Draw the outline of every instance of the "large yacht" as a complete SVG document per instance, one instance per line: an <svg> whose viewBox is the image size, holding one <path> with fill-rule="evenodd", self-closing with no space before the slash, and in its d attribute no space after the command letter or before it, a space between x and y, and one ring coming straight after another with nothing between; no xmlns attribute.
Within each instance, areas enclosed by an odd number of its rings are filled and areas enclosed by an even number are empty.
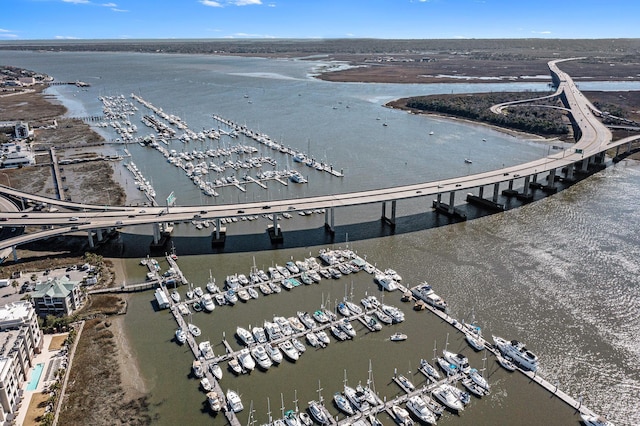
<svg viewBox="0 0 640 426"><path fill-rule="evenodd" d="M469 373L470 367L467 357L461 354L457 354L443 349L443 356L445 360L454 365L461 371L465 373Z"/></svg>
<svg viewBox="0 0 640 426"><path fill-rule="evenodd" d="M310 401L308 409L312 417L321 425L328 424L330 423L329 419L320 403L316 401Z"/></svg>
<svg viewBox="0 0 640 426"><path fill-rule="evenodd" d="M389 291L393 291L397 289L397 284L390 276L383 274L376 274L375 276L375 280L384 290Z"/></svg>
<svg viewBox="0 0 640 426"><path fill-rule="evenodd" d="M211 312L215 309L215 305L212 298L210 294L204 294L204 295L201 300L201 303L207 312Z"/></svg>
<svg viewBox="0 0 640 426"><path fill-rule="evenodd" d="M432 396L439 401L451 410L456 412L464 410L464 407L457 394L452 390L452 386L448 384L443 384L432 390Z"/></svg>
<svg viewBox="0 0 640 426"><path fill-rule="evenodd" d="M226 394L227 402L228 400L229 409L236 413L242 411L243 409L243 405L240 397L236 392L232 390L228 390Z"/></svg>
<svg viewBox="0 0 640 426"><path fill-rule="evenodd" d="M268 354L263 346L259 345L251 349L251 354L254 358L259 367L263 370L267 370L272 365L272 361Z"/></svg>
<svg viewBox="0 0 640 426"><path fill-rule="evenodd" d="M409 398L406 405L407 409L413 413L422 423L431 424L436 424L436 416L429 409L426 403L422 397L418 395L416 395Z"/></svg>
<svg viewBox="0 0 640 426"><path fill-rule="evenodd" d="M494 343L505 357L509 357L513 361L518 364L523 368L528 370L535 371L538 369L538 357L526 348L524 343L514 340L509 341L497 336L493 336Z"/></svg>

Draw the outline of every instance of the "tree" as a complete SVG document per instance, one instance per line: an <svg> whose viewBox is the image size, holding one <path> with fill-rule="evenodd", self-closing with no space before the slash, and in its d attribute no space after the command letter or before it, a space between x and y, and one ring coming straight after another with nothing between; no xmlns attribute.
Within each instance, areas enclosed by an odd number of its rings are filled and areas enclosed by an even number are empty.
<svg viewBox="0 0 640 426"><path fill-rule="evenodd" d="M15 290L16 294L18 292L18 288L19 284L17 280L13 280L11 283L11 285Z"/></svg>

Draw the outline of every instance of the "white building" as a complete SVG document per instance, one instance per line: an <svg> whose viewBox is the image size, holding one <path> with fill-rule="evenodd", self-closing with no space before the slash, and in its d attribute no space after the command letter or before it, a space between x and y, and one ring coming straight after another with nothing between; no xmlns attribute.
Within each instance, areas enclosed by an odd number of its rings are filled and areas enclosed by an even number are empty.
<svg viewBox="0 0 640 426"><path fill-rule="evenodd" d="M26 380L29 369L33 367L33 361L35 354L41 352L43 344L43 337L38 325L35 309L29 301L19 301L0 307L0 423L12 419L20 401L20 390L22 383Z"/></svg>

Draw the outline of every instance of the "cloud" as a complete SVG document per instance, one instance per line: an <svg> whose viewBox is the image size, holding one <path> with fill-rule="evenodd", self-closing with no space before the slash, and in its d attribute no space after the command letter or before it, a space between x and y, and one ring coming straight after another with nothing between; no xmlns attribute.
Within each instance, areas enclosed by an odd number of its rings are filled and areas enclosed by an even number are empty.
<svg viewBox="0 0 640 426"><path fill-rule="evenodd" d="M12 30L2 29L0 27L0 38L17 38L18 36L11 31Z"/></svg>
<svg viewBox="0 0 640 426"><path fill-rule="evenodd" d="M60 40L74 40L79 39L78 37L70 36L56 36L53 38Z"/></svg>
<svg viewBox="0 0 640 426"><path fill-rule="evenodd" d="M88 4L91 2L88 0L61 0L66 3L79 4Z"/></svg>
<svg viewBox="0 0 640 426"><path fill-rule="evenodd" d="M226 38L252 38L256 39L261 38L272 39L277 37L270 35L259 34L241 33L237 33L223 37Z"/></svg>
<svg viewBox="0 0 640 426"><path fill-rule="evenodd" d="M551 31L532 31L532 33L537 34L551 34Z"/></svg>
<svg viewBox="0 0 640 426"><path fill-rule="evenodd" d="M263 1L259 0L230 0L229 3L237 6L256 5L261 5Z"/></svg>
<svg viewBox="0 0 640 426"><path fill-rule="evenodd" d="M117 4L113 3L105 3L101 5L105 7L113 8L117 7Z"/></svg>
<svg viewBox="0 0 640 426"><path fill-rule="evenodd" d="M206 6L213 7L223 7L223 6L220 2L209 0L200 0L200 3Z"/></svg>

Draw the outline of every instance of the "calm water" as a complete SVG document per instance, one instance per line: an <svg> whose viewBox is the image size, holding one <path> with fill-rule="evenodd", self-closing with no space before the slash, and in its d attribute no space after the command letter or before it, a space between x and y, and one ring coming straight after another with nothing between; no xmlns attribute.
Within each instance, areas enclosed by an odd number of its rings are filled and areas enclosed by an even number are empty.
<svg viewBox="0 0 640 426"><path fill-rule="evenodd" d="M640 250L640 220L635 201L640 194L640 170L635 162L622 162L552 197L500 214L454 225L425 211L424 202L399 204L400 221L394 235L379 224L380 206L338 211L335 247L348 245L381 267L394 267L411 285L426 280L449 302L452 316L465 320L474 315L485 333L521 339L542 358L541 374L620 426L640 423L637 399L640 387L638 255ZM93 85L86 91L60 86L55 90L71 108L71 115L100 114L98 96L136 93L168 112L182 116L193 130L215 127L212 112L262 131L286 144L307 151L345 171L343 180L308 172L310 183L302 186L270 186L269 190L223 191L220 198L204 200L187 178L169 167L159 153L132 144L133 159L157 189L159 200L175 190L180 204L262 200L367 189L478 172L543 156L549 147L484 129L387 110L380 105L394 98L417 94L504 90L545 90L545 84L413 85L323 83L310 78L315 62L172 55L35 53L2 52L5 63L41 71L64 81L84 80ZM325 350L308 350L295 365L285 361L280 367L238 378L226 373L221 386L239 390L247 407L252 400L259 423L267 421L268 401L274 418L280 415L281 404L292 409L296 396L301 407L316 397L319 380L326 400L341 388L345 375L351 385L366 381L370 359L377 391L390 398L400 391L390 380L394 370L411 375L418 384L424 379L415 371L421 357L432 358L434 342L441 352L448 335L449 349L465 352L474 367L482 367L482 355L473 353L461 336L426 312L417 313L399 301L400 294L387 294L384 301L404 308L408 321L376 334L359 329L355 342L333 343ZM192 355L171 341L175 324L169 312L153 312L149 293L133 296L126 322L160 424L223 424L223 419L212 420L196 381L188 378ZM178 224L174 240L185 275L197 285L205 285L210 269L220 284L228 273L248 272L254 262L261 268L308 256L333 243L321 229L323 218L317 215L283 222L286 243L282 249L266 251L265 221L232 225L224 253L212 253L207 235L186 224ZM517 374L508 374L490 360L486 368L492 385L492 395L473 402L460 417L445 415L438 424L578 424L576 412ZM237 325L257 324L276 315L292 316L298 310L312 310L326 300L342 299L353 287L354 300L377 291L370 276L362 274L265 298L232 308L218 308L211 314L198 313L193 318L220 353L223 333L237 347L233 334ZM137 264L150 239L150 229L129 229L121 238L131 280L143 278L144 270ZM395 345L387 339L397 329L409 335L408 341ZM636 88L583 82L581 89ZM286 167L286 159L266 151L280 162L278 168ZM468 167L461 160L471 155L475 163ZM311 220L311 228L300 223ZM248 409L240 417L245 423Z"/></svg>

